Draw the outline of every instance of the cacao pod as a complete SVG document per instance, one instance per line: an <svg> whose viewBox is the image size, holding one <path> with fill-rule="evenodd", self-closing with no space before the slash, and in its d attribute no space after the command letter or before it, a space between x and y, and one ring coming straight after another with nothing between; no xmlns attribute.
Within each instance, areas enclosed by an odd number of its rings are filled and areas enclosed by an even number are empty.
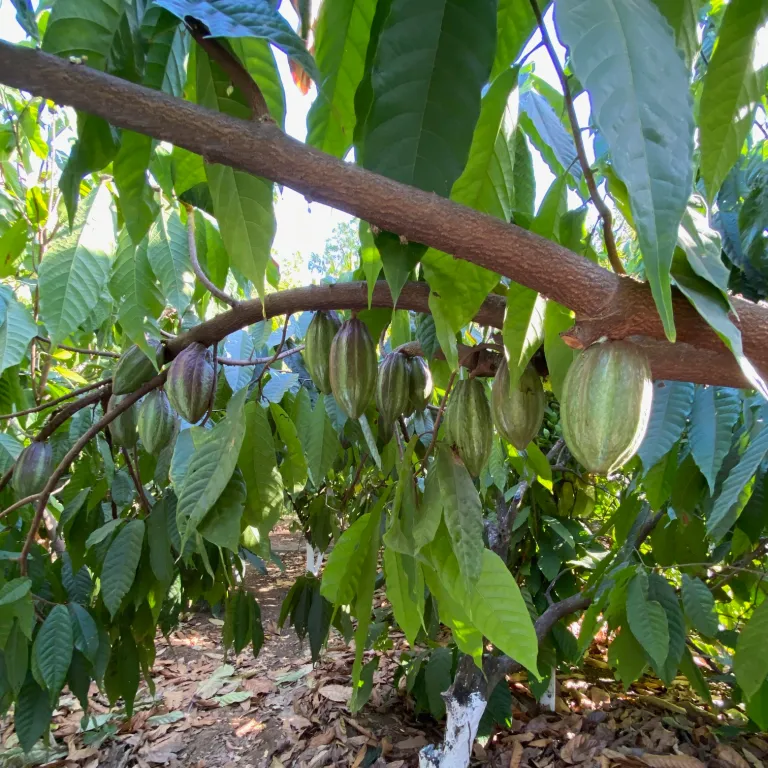
<svg viewBox="0 0 768 768"><path fill-rule="evenodd" d="M374 394L376 388L377 366L375 346L364 323L354 316L343 323L333 340L330 357L330 381L333 394L338 403L350 418L357 418L364 413Z"/></svg>
<svg viewBox="0 0 768 768"><path fill-rule="evenodd" d="M147 395L139 408L138 425L138 433L144 447L150 454L157 455L170 441L173 436L176 424L176 420L168 398L163 390L154 390Z"/></svg>
<svg viewBox="0 0 768 768"><path fill-rule="evenodd" d="M138 438L137 427L136 404L130 406L127 410L119 414L109 425L109 430L113 440L117 445L128 449L132 448L136 445ZM109 400L107 410L108 414L127 396L123 395L112 395Z"/></svg>
<svg viewBox="0 0 768 768"><path fill-rule="evenodd" d="M214 385L214 372L211 352L200 343L193 343L180 353L171 364L165 389L172 407L187 421L194 424L201 419L209 407Z"/></svg>
<svg viewBox="0 0 768 768"><path fill-rule="evenodd" d="M572 363L565 378L561 403L561 422L565 441L572 454L589 472L606 475L620 467L636 453L645 434L649 421L652 396L652 385L650 365L643 351L636 346L624 341L611 341L591 345Z"/></svg>
<svg viewBox="0 0 768 768"><path fill-rule="evenodd" d="M510 389L509 369L506 359L503 357L493 381L492 390L492 410L494 422L499 432L518 450L524 450L538 432L543 420L546 398L541 380L533 367L528 365L514 388Z"/></svg>
<svg viewBox="0 0 768 768"><path fill-rule="evenodd" d="M410 367L408 359L403 355L397 352L393 352L384 357L379 367L376 388L376 400L379 411L379 430L382 437L387 440L392 436L394 423L398 418L406 413L409 404L410 388L409 390Z"/></svg>
<svg viewBox="0 0 768 768"><path fill-rule="evenodd" d="M336 314L318 311L314 316L308 327L305 338L304 360L311 377L317 388L320 392L327 394L331 392L330 373L330 351L333 340L341 324Z"/></svg>
<svg viewBox="0 0 768 768"><path fill-rule="evenodd" d="M423 357L416 356L409 359L410 366L409 369L409 404L406 414L409 415L415 412L423 412L432 395L433 387L431 372L427 363Z"/></svg>
<svg viewBox="0 0 768 768"><path fill-rule="evenodd" d="M33 442L20 453L14 466L12 480L12 486L18 497L23 498L40 492L45 486L53 470L53 452L50 444L43 442Z"/></svg>
<svg viewBox="0 0 768 768"><path fill-rule="evenodd" d="M482 382L478 378L458 381L450 396L446 414L446 434L448 439L456 448L460 457L471 475L478 476L489 458L492 448L493 425L490 408Z"/></svg>
<svg viewBox="0 0 768 768"><path fill-rule="evenodd" d="M112 388L113 394L120 395L129 394L137 389L156 375L157 371L152 361L135 343L123 353L118 362L113 375ZM156 360L159 368L162 364L163 347L155 341L149 341L149 346L154 349Z"/></svg>

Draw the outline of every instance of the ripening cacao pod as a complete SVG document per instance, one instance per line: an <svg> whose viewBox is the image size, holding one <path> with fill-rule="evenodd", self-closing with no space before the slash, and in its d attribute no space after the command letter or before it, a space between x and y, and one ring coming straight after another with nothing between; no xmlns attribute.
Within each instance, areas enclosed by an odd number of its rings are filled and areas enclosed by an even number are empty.
<svg viewBox="0 0 768 768"><path fill-rule="evenodd" d="M144 447L150 454L157 455L170 441L173 436L176 424L176 419L167 396L163 390L154 390L147 395L139 408L138 425L138 433Z"/></svg>
<svg viewBox="0 0 768 768"><path fill-rule="evenodd" d="M343 323L333 340L330 357L330 381L333 394L338 403L350 418L360 418L373 397L376 388L377 366L375 346L364 323L354 316Z"/></svg>
<svg viewBox="0 0 768 768"><path fill-rule="evenodd" d="M458 381L450 396L446 414L446 433L449 440L456 448L470 475L479 476L490 455L492 448L493 425L490 408L482 382L477 378Z"/></svg>
<svg viewBox="0 0 768 768"><path fill-rule="evenodd" d="M409 388L410 368L408 359L397 351L385 356L379 366L376 387L376 400L379 411L379 428L381 435L385 440L391 438L394 424L396 420L407 412L410 392Z"/></svg>
<svg viewBox="0 0 768 768"><path fill-rule="evenodd" d="M129 408L118 415L109 425L109 430L113 440L117 445L129 449L134 447L138 441L137 424L136 405L132 404ZM107 413L114 409L127 396L123 395L112 395L109 400L107 409Z"/></svg>
<svg viewBox="0 0 768 768"><path fill-rule="evenodd" d="M311 377L317 388L320 392L327 394L331 392L330 371L330 351L333 340L340 327L341 323L335 313L317 311L308 327L305 338L304 360Z"/></svg>
<svg viewBox="0 0 768 768"><path fill-rule="evenodd" d="M20 453L14 466L12 480L12 486L18 497L23 498L40 492L45 486L53 469L53 453L50 444L43 442L33 442Z"/></svg>
<svg viewBox="0 0 768 768"><path fill-rule="evenodd" d="M196 423L202 418L210 405L214 384L214 372L211 352L200 343L193 343L182 351L171 364L165 389L171 405L188 423Z"/></svg>
<svg viewBox="0 0 768 768"><path fill-rule="evenodd" d="M433 383L431 373L428 365L424 358L419 356L416 356L409 359L409 405L406 411L406 415L416 412L422 412L425 408L431 397L433 389Z"/></svg>
<svg viewBox="0 0 768 768"><path fill-rule="evenodd" d="M546 398L541 380L533 367L529 364L522 374L516 386L511 389L507 360L503 357L493 381L492 390L492 410L494 422L499 432L518 450L524 450L539 431L543 420Z"/></svg>
<svg viewBox="0 0 768 768"><path fill-rule="evenodd" d="M565 441L570 451L589 472L606 475L620 467L636 453L647 429L652 399L652 385L650 365L644 353L636 346L620 340L591 345L572 363L565 378L561 403L561 422Z"/></svg>
<svg viewBox="0 0 768 768"><path fill-rule="evenodd" d="M137 389L156 375L157 371L152 361L135 343L123 353L118 362L113 375L112 388L113 394L120 395L129 394ZM162 365L163 347L155 341L148 341L149 346L154 350L158 367Z"/></svg>

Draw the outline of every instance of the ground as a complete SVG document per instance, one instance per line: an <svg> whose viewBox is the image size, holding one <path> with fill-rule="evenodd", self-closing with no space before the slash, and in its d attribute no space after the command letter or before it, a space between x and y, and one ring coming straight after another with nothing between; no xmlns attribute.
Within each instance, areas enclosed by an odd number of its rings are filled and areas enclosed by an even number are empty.
<svg viewBox="0 0 768 768"><path fill-rule="evenodd" d="M266 577L250 568L245 582L260 602L267 641L256 660L249 651L225 660L221 643L221 621L206 613L192 614L168 640L160 638L154 674L155 693L141 689L135 715L128 721L120 711L110 712L106 699L93 687L91 707L92 717L84 731L81 726L82 712L73 696L64 695L54 716L53 749L34 762L73 768L153 768L157 766L203 768L410 768L418 764L418 749L440 739L440 725L427 716L416 717L407 696L393 687L393 674L406 641L396 636L393 649L383 654L369 705L354 717L346 710L353 652L334 631L321 663L313 668L308 646L300 644L292 629L277 630L281 600L306 563L302 539L285 531L274 538L274 546L285 565L285 573L270 564ZM626 693L617 685L598 647L588 657L582 672L560 675L556 713L540 711L521 674L510 679L514 718L511 728L497 731L485 745L475 744L475 764L498 768L558 768L562 766L663 768L763 768L768 757L768 741L758 735L732 730L698 702L682 679L666 691L659 681L647 677ZM0 723L0 765L25 765L15 748L9 720Z"/></svg>

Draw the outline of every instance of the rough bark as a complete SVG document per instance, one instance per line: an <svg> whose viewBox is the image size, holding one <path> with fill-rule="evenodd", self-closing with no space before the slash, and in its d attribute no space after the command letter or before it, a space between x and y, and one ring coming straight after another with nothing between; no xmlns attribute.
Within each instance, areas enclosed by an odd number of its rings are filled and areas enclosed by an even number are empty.
<svg viewBox="0 0 768 768"><path fill-rule="evenodd" d="M241 121L41 52L0 42L0 82L102 117L119 127L137 131L203 155L210 162L219 162L284 184L315 200L343 210L377 226L483 266L534 289L575 311L578 325L569 336L571 344L582 347L602 337L638 339L647 345L657 377L745 387L746 383L730 352L682 295L675 293L674 304L678 345L667 343L648 286L616 275L557 244L495 218L361 169L293 140L268 121ZM760 372L768 373L768 307L734 299L747 355Z"/></svg>

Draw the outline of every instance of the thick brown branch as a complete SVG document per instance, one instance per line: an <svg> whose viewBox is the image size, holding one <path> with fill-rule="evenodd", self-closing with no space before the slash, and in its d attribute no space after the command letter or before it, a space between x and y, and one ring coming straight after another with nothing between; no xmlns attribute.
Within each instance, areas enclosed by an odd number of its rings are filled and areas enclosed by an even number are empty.
<svg viewBox="0 0 768 768"><path fill-rule="evenodd" d="M387 179L308 147L286 136L276 125L265 121L242 121L34 50L0 42L0 79L4 83L105 118L114 125L165 140L217 162L287 185L310 198L347 212L381 228L473 262L515 280L576 311L578 324L571 341L583 347L603 336L610 338L643 337L652 344L656 377L735 386L748 386L732 355L682 295L675 292L673 302L679 344L669 344L647 285L619 276L539 236L440 197ZM768 372L768 308L734 298L747 356L762 373Z"/></svg>
<svg viewBox="0 0 768 768"><path fill-rule="evenodd" d="M625 270L619 258L612 228L612 212L600 195L587 157L570 87L548 32L540 9L537 0L530 0L531 7L536 17L542 40L560 81L564 96L565 105L571 127L578 160L585 178L590 197L602 220L605 246L609 260L614 271L618 274L625 274Z"/></svg>

